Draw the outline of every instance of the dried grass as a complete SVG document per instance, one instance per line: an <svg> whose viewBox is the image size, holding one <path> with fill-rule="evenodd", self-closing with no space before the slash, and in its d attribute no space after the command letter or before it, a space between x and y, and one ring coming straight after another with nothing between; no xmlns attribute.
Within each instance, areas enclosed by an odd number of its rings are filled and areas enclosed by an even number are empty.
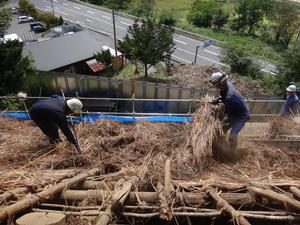
<svg viewBox="0 0 300 225"><path fill-rule="evenodd" d="M269 133L271 138L278 138L281 136L287 135L291 135L295 136L300 134L300 121L296 119L286 118L284 117L274 116L271 121L270 125L270 129Z"/></svg>
<svg viewBox="0 0 300 225"><path fill-rule="evenodd" d="M152 123L148 122L126 123L104 120L100 120L92 124L76 124L76 130L83 154L78 155L72 146L65 141L55 146L49 145L47 139L31 121L19 121L15 119L0 118L0 188L7 190L19 186L32 186L36 188L41 188L59 181L63 177L53 175L57 169L85 169L95 167L101 164L105 166L105 172L113 172L123 169L119 177L135 174L145 174L140 183L139 189L148 190L155 188L158 181L162 182L164 175L164 164L167 159L171 159L171 172L173 178L185 180L199 179L205 177L222 177L228 179L240 180L244 181L256 177L272 176L283 177L288 176L296 178L300 177L300 160L299 153L286 151L265 145L255 145L251 143L247 143L240 152L236 154L237 160L233 162L219 162L212 157L212 141L220 128L219 121L210 115L213 110L211 105L203 104L199 109L192 123L179 124L175 123ZM107 175L103 175L98 179L119 179ZM147 161L147 169L139 169ZM195 167L194 161L198 163Z"/></svg>

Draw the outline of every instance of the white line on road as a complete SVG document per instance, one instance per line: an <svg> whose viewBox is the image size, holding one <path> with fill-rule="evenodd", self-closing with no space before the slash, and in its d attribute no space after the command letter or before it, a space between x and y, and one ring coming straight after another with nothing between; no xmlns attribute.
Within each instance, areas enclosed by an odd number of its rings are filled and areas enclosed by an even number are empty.
<svg viewBox="0 0 300 225"><path fill-rule="evenodd" d="M47 8L44 10L49 11L53 11Z"/></svg>
<svg viewBox="0 0 300 225"><path fill-rule="evenodd" d="M102 15L102 17L106 18L111 20L111 18L107 16Z"/></svg>
<svg viewBox="0 0 300 225"><path fill-rule="evenodd" d="M96 14L94 12L87 10L87 12L91 14Z"/></svg>
<svg viewBox="0 0 300 225"><path fill-rule="evenodd" d="M190 63L192 62L189 61L174 55L171 56L174 58L176 58L185 62Z"/></svg>
<svg viewBox="0 0 300 225"><path fill-rule="evenodd" d="M222 66L228 66L224 64L208 58L198 55L197 56L197 57L205 59L214 63L218 64ZM176 50L178 50L188 53L188 54L195 55L195 53L192 53L183 49L179 48L176 48Z"/></svg>
<svg viewBox="0 0 300 225"><path fill-rule="evenodd" d="M128 26L131 26L131 24L121 21L120 22L120 23Z"/></svg>
<svg viewBox="0 0 300 225"><path fill-rule="evenodd" d="M58 2L60 1L54 0L54 2Z"/></svg>
<svg viewBox="0 0 300 225"><path fill-rule="evenodd" d="M92 16L88 15L85 14L68 8L65 8L66 10L79 14L93 19L107 24L112 25L112 24L108 22L97 18ZM127 31L128 30L124 28L119 26L115 26L120 29L125 30Z"/></svg>
<svg viewBox="0 0 300 225"><path fill-rule="evenodd" d="M68 14L59 10L58 11L56 7L55 10L55 12L57 12L64 15L68 15ZM52 11L52 8L48 6L46 6L46 10L48 11Z"/></svg>
<svg viewBox="0 0 300 225"><path fill-rule="evenodd" d="M215 55L219 56L219 54L215 52L210 51L205 49L204 51L209 53Z"/></svg>
<svg viewBox="0 0 300 225"><path fill-rule="evenodd" d="M94 22L88 19L85 20L91 23L92 23Z"/></svg>
<svg viewBox="0 0 300 225"><path fill-rule="evenodd" d="M272 74L272 75L276 75L277 74L271 71L269 71L265 69L261 69L261 71Z"/></svg>
<svg viewBox="0 0 300 225"><path fill-rule="evenodd" d="M80 10L82 8L80 8L76 6L72 6L75 8Z"/></svg>
<svg viewBox="0 0 300 225"><path fill-rule="evenodd" d="M184 44L184 45L188 43L181 41L177 39L175 39L173 40L179 43Z"/></svg>
<svg viewBox="0 0 300 225"><path fill-rule="evenodd" d="M80 21L76 21L77 24L80 24L85 25L85 23Z"/></svg>
<svg viewBox="0 0 300 225"><path fill-rule="evenodd" d="M68 6L70 4L64 3L62 3L63 5Z"/></svg>
<svg viewBox="0 0 300 225"><path fill-rule="evenodd" d="M56 10L60 10L60 8L59 7L55 7Z"/></svg>

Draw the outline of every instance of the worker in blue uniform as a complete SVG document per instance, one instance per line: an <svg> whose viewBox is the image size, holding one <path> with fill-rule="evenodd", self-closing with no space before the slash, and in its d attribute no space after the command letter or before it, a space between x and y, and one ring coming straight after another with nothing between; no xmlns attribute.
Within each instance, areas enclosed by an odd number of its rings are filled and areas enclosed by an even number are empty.
<svg viewBox="0 0 300 225"><path fill-rule="evenodd" d="M229 146L232 150L236 150L238 145L238 135L241 130L244 126L246 122L250 119L250 114L248 106L245 102L243 97L239 91L235 89L234 85L228 81L228 76L221 72L216 72L211 75L210 81L213 85L215 87L220 90L220 96L213 100L213 104L217 104L221 101L225 107L224 111L223 124L223 130L225 134L230 128Z"/></svg>
<svg viewBox="0 0 300 225"><path fill-rule="evenodd" d="M296 92L296 87L295 85L291 85L286 89L287 93L287 97L285 102L281 110L280 115L283 117L288 117L293 118L298 113L299 107L299 99L295 92Z"/></svg>
<svg viewBox="0 0 300 225"><path fill-rule="evenodd" d="M67 140L73 144L78 152L80 152L80 148L78 143L68 126L66 115L72 113L80 113L83 106L82 102L80 100L73 98L66 101L64 98L58 95L54 95L49 99L45 99L37 101L34 105L30 108L29 113L32 119L41 130L48 138L51 144L57 143L62 141L59 136L58 129L62 129L61 130L67 139Z"/></svg>

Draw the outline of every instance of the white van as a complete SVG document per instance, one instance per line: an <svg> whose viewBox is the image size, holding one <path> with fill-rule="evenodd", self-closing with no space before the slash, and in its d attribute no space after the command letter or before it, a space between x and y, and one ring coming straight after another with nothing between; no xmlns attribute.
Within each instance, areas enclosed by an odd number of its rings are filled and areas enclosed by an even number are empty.
<svg viewBox="0 0 300 225"><path fill-rule="evenodd" d="M18 23L22 23L31 22L33 21L33 17L27 16L19 16L18 19Z"/></svg>

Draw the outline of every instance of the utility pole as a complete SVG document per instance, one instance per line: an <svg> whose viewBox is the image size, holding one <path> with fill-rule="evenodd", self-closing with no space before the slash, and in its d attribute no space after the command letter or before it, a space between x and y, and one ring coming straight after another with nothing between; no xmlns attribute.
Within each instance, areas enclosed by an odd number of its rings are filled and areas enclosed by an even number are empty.
<svg viewBox="0 0 300 225"><path fill-rule="evenodd" d="M117 40L116 33L115 18L115 12L116 11L112 10L113 26L114 39L115 55L115 61L117 72L118 70L118 63L117 48Z"/></svg>
<svg viewBox="0 0 300 225"><path fill-rule="evenodd" d="M200 46L196 46L196 51L194 61L194 63L192 64L196 64L198 52L199 47L203 46L201 44Z"/></svg>
<svg viewBox="0 0 300 225"><path fill-rule="evenodd" d="M55 17L54 9L53 0L50 0L52 9L52 13Z"/></svg>

